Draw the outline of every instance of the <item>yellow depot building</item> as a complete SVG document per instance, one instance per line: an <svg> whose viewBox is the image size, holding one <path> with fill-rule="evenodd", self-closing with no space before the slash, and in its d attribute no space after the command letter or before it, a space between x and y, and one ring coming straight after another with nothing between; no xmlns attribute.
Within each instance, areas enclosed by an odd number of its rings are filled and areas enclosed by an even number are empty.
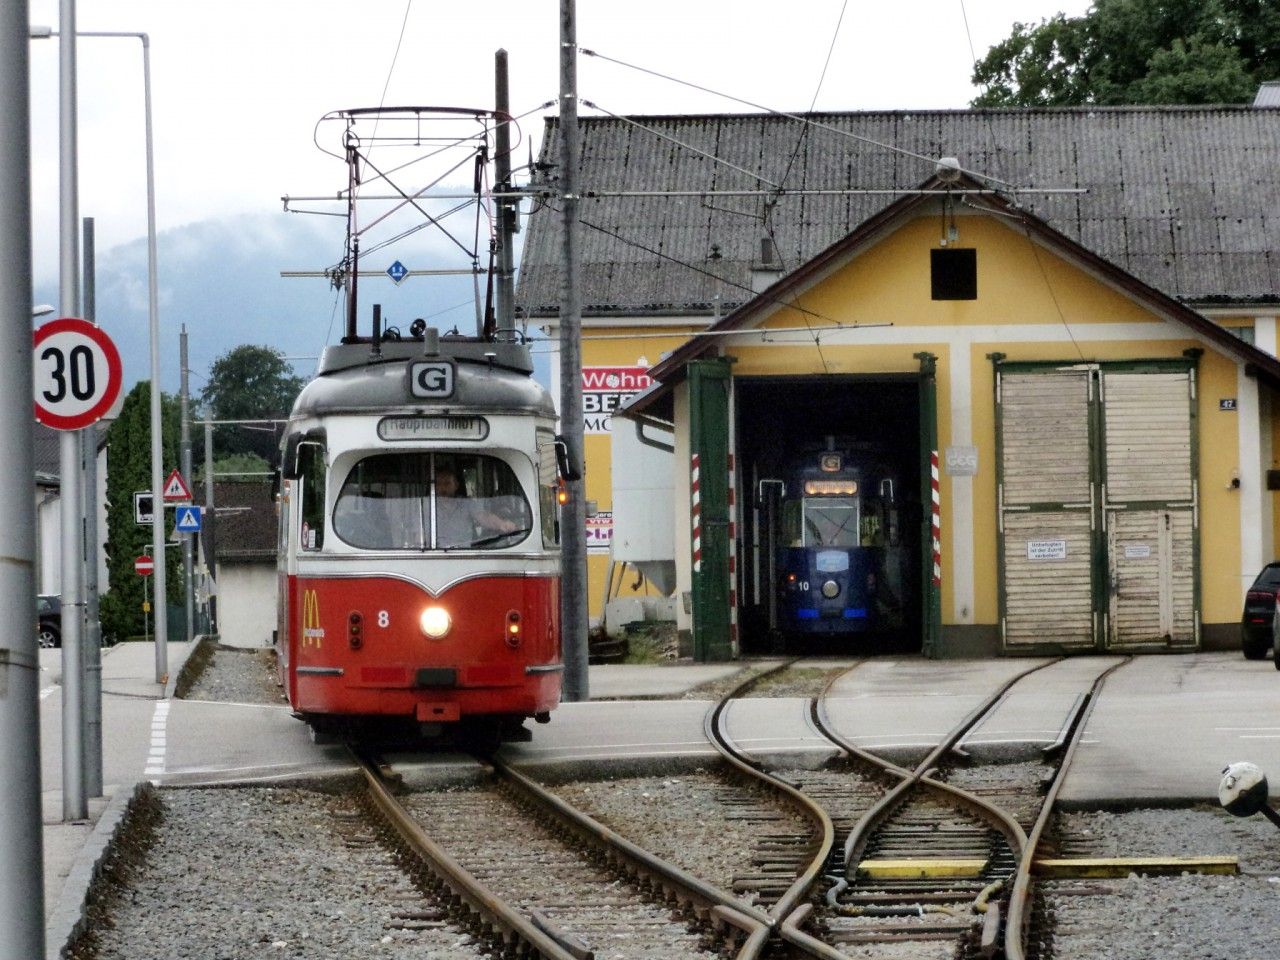
<svg viewBox="0 0 1280 960"><path fill-rule="evenodd" d="M583 340L588 494L613 528L592 560L592 616L630 589L655 596L645 609L674 617L695 658L716 659L761 652L920 650L935 656L1238 648L1243 592L1274 554L1277 537L1276 315L1280 312L1280 174L1268 158L1280 134L1280 110L1254 108L1069 109L775 116L636 117L583 122ZM551 217L535 215L524 254L520 297L528 318L554 330L557 228Z"/></svg>

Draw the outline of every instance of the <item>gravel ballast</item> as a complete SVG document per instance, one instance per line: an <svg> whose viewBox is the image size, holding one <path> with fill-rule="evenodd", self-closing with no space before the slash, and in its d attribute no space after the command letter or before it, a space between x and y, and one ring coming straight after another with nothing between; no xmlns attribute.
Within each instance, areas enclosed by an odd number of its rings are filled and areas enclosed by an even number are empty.
<svg viewBox="0 0 1280 960"><path fill-rule="evenodd" d="M1280 960L1280 835L1263 817L1235 818L1212 806L1184 809L1148 809L1122 812L1096 811L1062 813L1056 828L1074 855L1144 857L1238 856L1241 876L1185 875L1168 877L1130 877L1095 881L1049 881L1041 885L1052 931L1054 960L1220 960Z"/></svg>
<svg viewBox="0 0 1280 960"><path fill-rule="evenodd" d="M113 873L119 882L96 903L92 935L76 947L74 960L172 960L179 957L224 960L265 957L340 960L375 957L476 958L486 954L467 932L446 923L405 925L397 916L408 909L422 909L428 902L399 870L387 864L395 859L382 844L353 842L351 825L363 820L354 796L295 789L242 789L238 790L163 790L142 835L133 834L118 852L125 865Z"/></svg>
<svg viewBox="0 0 1280 960"><path fill-rule="evenodd" d="M247 649L215 645L208 660L182 695L182 699L239 703L280 705L287 702L282 688L276 681L276 653L270 649Z"/></svg>

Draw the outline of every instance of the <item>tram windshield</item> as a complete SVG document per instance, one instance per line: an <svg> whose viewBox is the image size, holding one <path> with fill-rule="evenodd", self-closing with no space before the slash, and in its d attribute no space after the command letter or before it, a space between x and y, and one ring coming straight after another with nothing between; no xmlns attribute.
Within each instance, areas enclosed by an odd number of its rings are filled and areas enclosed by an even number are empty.
<svg viewBox="0 0 1280 960"><path fill-rule="evenodd" d="M383 453L363 458L351 469L336 499L332 530L346 543L364 549L417 550L446 549L492 549L509 547L525 540L532 529L532 511L514 472L504 461L488 455L424 452Z"/></svg>
<svg viewBox="0 0 1280 960"><path fill-rule="evenodd" d="M856 547L861 545L861 530L859 516L859 501L857 497L808 497L786 502L783 509L783 521L787 539L793 546L808 547Z"/></svg>

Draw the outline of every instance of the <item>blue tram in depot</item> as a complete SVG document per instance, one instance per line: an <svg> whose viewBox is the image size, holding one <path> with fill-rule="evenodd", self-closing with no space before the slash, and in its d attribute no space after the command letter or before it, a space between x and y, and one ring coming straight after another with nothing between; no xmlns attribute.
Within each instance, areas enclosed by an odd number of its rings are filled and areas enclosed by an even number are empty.
<svg viewBox="0 0 1280 960"><path fill-rule="evenodd" d="M767 581L773 585L768 606L769 628L779 634L822 636L858 634L892 635L907 628L918 574L914 569L916 554L908 548L901 495L907 488L901 468L866 444L837 450L829 440L827 449L797 453L781 477L760 481L758 493Z"/></svg>

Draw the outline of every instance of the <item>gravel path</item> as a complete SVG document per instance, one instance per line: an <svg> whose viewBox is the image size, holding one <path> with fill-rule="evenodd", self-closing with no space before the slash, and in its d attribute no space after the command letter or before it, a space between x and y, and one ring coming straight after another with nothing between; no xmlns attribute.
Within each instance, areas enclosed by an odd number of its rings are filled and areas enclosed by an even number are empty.
<svg viewBox="0 0 1280 960"><path fill-rule="evenodd" d="M216 645L209 660L183 695L183 699L258 704L283 704L287 702L283 689L276 682L276 657L273 649L246 649Z"/></svg>
<svg viewBox="0 0 1280 960"><path fill-rule="evenodd" d="M147 817L149 827L133 834L110 873L118 883L94 911L92 937L76 946L74 960L138 960L283 958L340 960L390 957L476 960L489 954L464 930L450 924L395 866L393 855L373 837L353 796L290 789L162 790Z"/></svg>

